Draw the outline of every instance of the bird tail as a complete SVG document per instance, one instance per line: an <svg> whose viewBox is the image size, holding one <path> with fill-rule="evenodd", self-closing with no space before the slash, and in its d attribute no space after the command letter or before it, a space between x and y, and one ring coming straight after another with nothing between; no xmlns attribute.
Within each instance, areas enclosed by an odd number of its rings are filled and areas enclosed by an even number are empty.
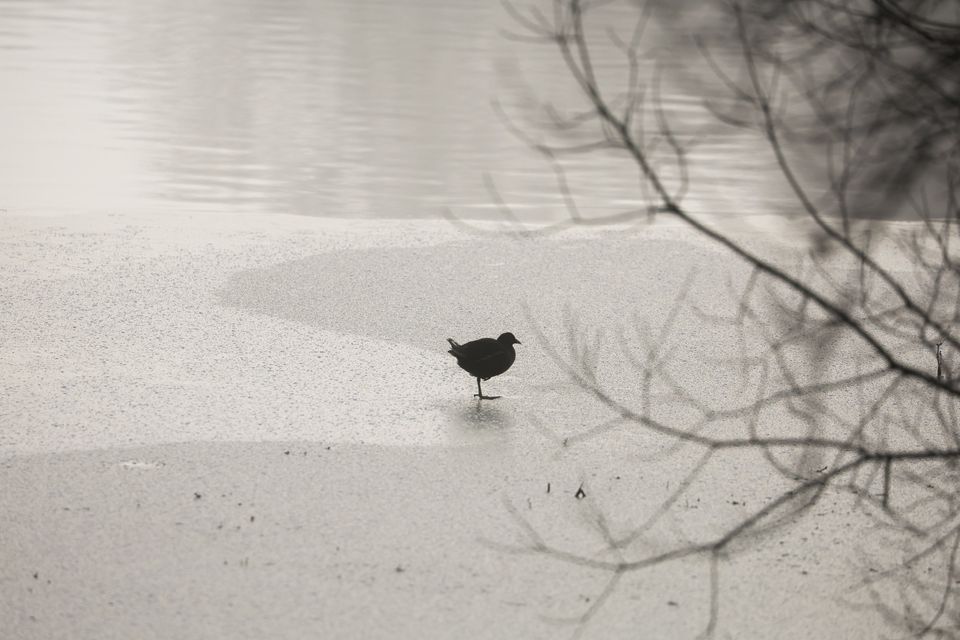
<svg viewBox="0 0 960 640"><path fill-rule="evenodd" d="M461 345L451 338L447 338L447 340L451 346L451 349L447 352L455 357L459 357L459 353Z"/></svg>

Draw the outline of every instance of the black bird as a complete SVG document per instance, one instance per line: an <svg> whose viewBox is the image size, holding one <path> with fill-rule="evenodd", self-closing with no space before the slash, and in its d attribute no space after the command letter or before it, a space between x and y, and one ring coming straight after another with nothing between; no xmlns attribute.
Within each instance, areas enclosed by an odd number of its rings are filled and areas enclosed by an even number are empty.
<svg viewBox="0 0 960 640"><path fill-rule="evenodd" d="M450 338L446 338L452 347L448 352L456 358L459 366L473 376L477 378L478 392L475 396L481 399L495 399L501 396L483 396L481 386L481 378L485 380L503 373L509 369L515 361L516 353L513 344L521 344L511 332L501 334L498 338L484 338L461 344Z"/></svg>

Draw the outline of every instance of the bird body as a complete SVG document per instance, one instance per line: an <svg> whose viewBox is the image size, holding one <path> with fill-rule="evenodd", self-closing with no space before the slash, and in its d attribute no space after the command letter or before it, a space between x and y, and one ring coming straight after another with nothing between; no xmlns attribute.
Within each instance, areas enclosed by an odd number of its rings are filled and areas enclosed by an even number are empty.
<svg viewBox="0 0 960 640"><path fill-rule="evenodd" d="M509 369L515 361L516 353L513 345L521 342L510 332L501 334L498 338L484 338L460 344L451 338L447 339L451 347L448 352L456 358L459 366L477 379L478 389L476 396L482 399L493 399L500 396L483 396L480 384L481 379L485 380L503 373Z"/></svg>

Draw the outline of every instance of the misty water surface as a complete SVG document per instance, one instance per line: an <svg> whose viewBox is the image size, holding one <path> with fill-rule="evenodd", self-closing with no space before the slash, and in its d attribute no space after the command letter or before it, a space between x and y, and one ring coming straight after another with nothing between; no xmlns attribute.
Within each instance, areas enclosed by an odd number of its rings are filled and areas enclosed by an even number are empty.
<svg viewBox="0 0 960 640"><path fill-rule="evenodd" d="M506 130L490 104L497 99L521 125L536 121L546 99L569 112L583 105L554 48L510 40L503 33L516 25L496 0L413 0L405 3L374 0L210 0L196 4L169 0L1 0L0 5L0 176L0 208L16 212L135 210L290 213L342 217L435 217L447 206L466 218L497 215L483 175L490 173L507 201L532 220L564 214L551 168ZM709 145L698 148L699 178L687 206L714 212L770 212L778 186L755 142L739 131L713 131ZM636 168L607 153L572 160L570 178L587 216L637 204ZM677 54L692 55L684 38L668 38L664 21L653 21L648 30L646 60L666 64L664 106L677 124L695 128L706 119L697 96L683 93ZM595 26L601 37L613 23L630 27L636 12L627 4L604 15ZM597 48L597 69L615 78L627 68L613 49ZM695 55L682 64L696 67Z"/></svg>

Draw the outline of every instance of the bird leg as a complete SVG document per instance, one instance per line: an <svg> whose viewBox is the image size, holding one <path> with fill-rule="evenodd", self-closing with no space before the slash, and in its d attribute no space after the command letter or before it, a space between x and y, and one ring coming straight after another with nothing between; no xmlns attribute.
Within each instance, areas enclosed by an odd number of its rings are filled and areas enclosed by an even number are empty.
<svg viewBox="0 0 960 640"><path fill-rule="evenodd" d="M480 399L488 399L488 400L500 398L502 396L485 396L482 394L481 383L481 378L477 376L478 393L474 396Z"/></svg>

